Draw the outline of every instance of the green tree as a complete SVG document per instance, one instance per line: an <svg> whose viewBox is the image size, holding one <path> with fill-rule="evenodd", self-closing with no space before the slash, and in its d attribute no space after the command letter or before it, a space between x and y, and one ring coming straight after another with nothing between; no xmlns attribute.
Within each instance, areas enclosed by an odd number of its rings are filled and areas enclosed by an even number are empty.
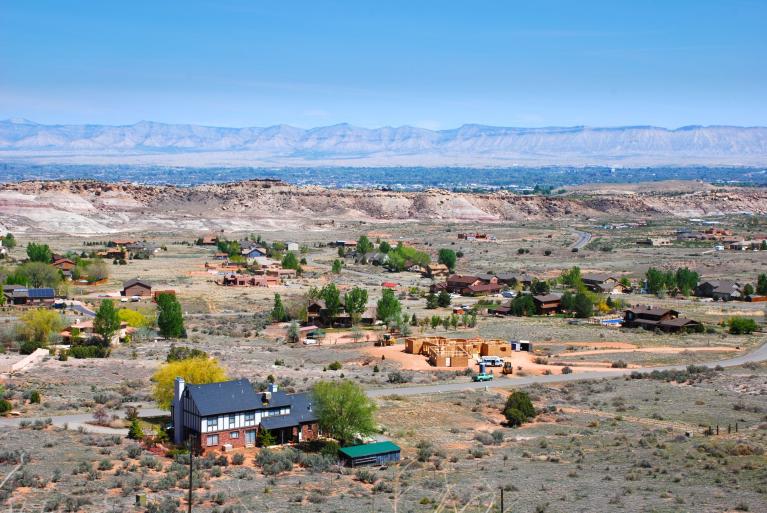
<svg viewBox="0 0 767 513"><path fill-rule="evenodd" d="M241 247L238 241L229 241L225 239L219 239L217 243L217 247L220 252L225 253L230 257L237 256L241 256Z"/></svg>
<svg viewBox="0 0 767 513"><path fill-rule="evenodd" d="M142 440L144 436L143 430L139 421L137 418L131 419L131 423L127 437L133 440Z"/></svg>
<svg viewBox="0 0 767 513"><path fill-rule="evenodd" d="M322 288L320 293L321 297L325 303L324 316L325 314L325 323L332 325L333 320L341 311L342 307L341 302L340 293L335 284L331 282Z"/></svg>
<svg viewBox="0 0 767 513"><path fill-rule="evenodd" d="M436 329L441 323L441 317L437 315L433 315L430 320L430 325L432 329Z"/></svg>
<svg viewBox="0 0 767 513"><path fill-rule="evenodd" d="M1 287L0 289L0 307L1 307L5 306L6 302L6 297Z"/></svg>
<svg viewBox="0 0 767 513"><path fill-rule="evenodd" d="M285 308L282 302L281 297L279 293L274 293L274 303L273 308L271 312L271 317L274 322L283 322L288 320L288 316Z"/></svg>
<svg viewBox="0 0 767 513"><path fill-rule="evenodd" d="M738 335L743 334L750 334L757 330L758 326L754 319L747 318L741 317L731 317L728 321L729 333Z"/></svg>
<svg viewBox="0 0 767 513"><path fill-rule="evenodd" d="M569 312L574 310L575 306L575 300L574 302L575 296L569 291L565 291L561 298L560 303L562 310Z"/></svg>
<svg viewBox="0 0 767 513"><path fill-rule="evenodd" d="M767 273L759 273L757 280L757 285L756 290L757 294L762 295L767 295Z"/></svg>
<svg viewBox="0 0 767 513"><path fill-rule="evenodd" d="M344 310L350 315L353 324L357 324L361 316L364 312L367 306L368 296L367 290L356 286L344 295Z"/></svg>
<svg viewBox="0 0 767 513"><path fill-rule="evenodd" d="M629 289L631 288L631 280L626 276L624 276L620 278L619 283L626 288Z"/></svg>
<svg viewBox="0 0 767 513"><path fill-rule="evenodd" d="M374 418L376 407L359 385L347 380L338 382L322 381L315 384L312 390L318 422L323 432L338 440L343 445L353 443L356 437L370 435L376 431L376 426Z"/></svg>
<svg viewBox="0 0 767 513"><path fill-rule="evenodd" d="M344 246L338 246L338 248L337 252L339 257L344 259L346 254Z"/></svg>
<svg viewBox="0 0 767 513"><path fill-rule="evenodd" d="M745 296L749 296L754 294L754 287L750 283L743 286L743 295Z"/></svg>
<svg viewBox="0 0 767 513"><path fill-rule="evenodd" d="M372 251L374 247L366 235L359 236L357 243L357 251L364 257L368 253Z"/></svg>
<svg viewBox="0 0 767 513"><path fill-rule="evenodd" d="M101 302L95 317L93 326L94 332L100 335L106 344L110 343L114 335L120 328L120 318L112 300L106 299Z"/></svg>
<svg viewBox="0 0 767 513"><path fill-rule="evenodd" d="M450 306L451 302L451 297L449 293L445 290L441 290L437 297L437 303L439 307L446 307Z"/></svg>
<svg viewBox="0 0 767 513"><path fill-rule="evenodd" d="M576 317L583 318L587 318L593 316L593 304L590 298L586 294L581 292L575 295L573 299L573 309L575 313Z"/></svg>
<svg viewBox="0 0 767 513"><path fill-rule="evenodd" d="M29 310L23 314L20 319L22 323L21 330L21 334L27 341L37 343L41 346L45 346L49 342L52 335L61 331L64 326L64 321L61 315L54 310L42 309L37 309Z"/></svg>
<svg viewBox="0 0 767 513"><path fill-rule="evenodd" d="M296 255L292 252L287 252L283 258L281 264L284 269L291 269L300 270L300 264Z"/></svg>
<svg viewBox="0 0 767 513"><path fill-rule="evenodd" d="M430 292L426 299L426 308L429 309L436 309L438 306L438 300L437 296L434 292Z"/></svg>
<svg viewBox="0 0 767 513"><path fill-rule="evenodd" d="M49 287L54 288L58 286L61 281L61 272L51 265L43 262L32 261L20 265L16 270L16 274L24 280L24 284L34 288L45 287Z"/></svg>
<svg viewBox="0 0 767 513"><path fill-rule="evenodd" d="M583 283L580 268L577 266L573 266L569 271L563 271L560 277L560 281L565 285L580 291L583 287Z"/></svg>
<svg viewBox="0 0 767 513"><path fill-rule="evenodd" d="M438 262L447 266L451 272L455 269L457 258L455 251L451 249L444 248L439 250L438 255Z"/></svg>
<svg viewBox="0 0 767 513"><path fill-rule="evenodd" d="M276 444L276 439L270 430L266 429L259 429L257 437L257 442L260 447L270 447Z"/></svg>
<svg viewBox="0 0 767 513"><path fill-rule="evenodd" d="M157 322L160 333L163 338L178 338L185 335L182 309L180 304L174 294L162 293L157 298L157 303L159 312Z"/></svg>
<svg viewBox="0 0 767 513"><path fill-rule="evenodd" d="M401 305L399 301L395 296L394 292L390 289L383 289L382 298L377 303L377 315L379 319L387 323L391 320L395 319L395 320L399 319L401 310Z"/></svg>
<svg viewBox="0 0 767 513"><path fill-rule="evenodd" d="M699 278L698 272L692 271L687 267L676 269L674 278L675 283L674 283L683 295L690 295L698 284Z"/></svg>
<svg viewBox="0 0 767 513"><path fill-rule="evenodd" d="M512 299L510 305L512 314L516 316L532 316L536 314L536 309L535 304L531 296L527 294L522 294Z"/></svg>
<svg viewBox="0 0 767 513"><path fill-rule="evenodd" d="M89 283L98 281L103 280L109 277L109 268L107 264L101 259L97 259L88 263L85 268L85 274Z"/></svg>
<svg viewBox="0 0 767 513"><path fill-rule="evenodd" d="M550 291L550 287L547 281L534 279L531 285L531 293L534 295L547 295Z"/></svg>
<svg viewBox="0 0 767 513"><path fill-rule="evenodd" d="M52 252L47 244L39 244L32 242L28 244L26 251L28 257L31 262L35 262L50 263L52 260Z"/></svg>
<svg viewBox="0 0 767 513"><path fill-rule="evenodd" d="M537 413L528 394L522 391L514 391L508 397L503 409L503 413L510 425L517 426L534 418Z"/></svg>
<svg viewBox="0 0 767 513"><path fill-rule="evenodd" d="M287 332L287 338L288 342L295 343L299 342L300 334L300 330L299 325L296 321L292 321L288 327Z"/></svg>
<svg viewBox="0 0 767 513"><path fill-rule="evenodd" d="M379 251L383 253L388 253L391 249L391 245L386 241L381 241L379 245Z"/></svg>
<svg viewBox="0 0 767 513"><path fill-rule="evenodd" d="M335 259L333 262L332 267L332 273L336 274L340 274L341 271L343 266L343 262L339 259Z"/></svg>
<svg viewBox="0 0 767 513"><path fill-rule="evenodd" d="M1 245L9 249L11 249L15 248L16 244L16 240L13 234L9 232L6 235L2 240L2 244Z"/></svg>

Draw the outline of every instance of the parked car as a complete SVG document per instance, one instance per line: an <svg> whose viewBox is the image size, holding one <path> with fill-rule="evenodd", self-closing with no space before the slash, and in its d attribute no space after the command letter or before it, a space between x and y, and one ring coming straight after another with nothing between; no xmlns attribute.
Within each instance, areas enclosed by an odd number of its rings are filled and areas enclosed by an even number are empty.
<svg viewBox="0 0 767 513"><path fill-rule="evenodd" d="M504 364L504 359L496 356L484 356L480 358L479 363L489 367L502 367Z"/></svg>
<svg viewBox="0 0 767 513"><path fill-rule="evenodd" d="M308 338L303 341L304 346L305 345L317 345L318 343L318 341L316 339Z"/></svg>
<svg viewBox="0 0 767 513"><path fill-rule="evenodd" d="M472 379L475 382L480 382L489 381L493 380L493 374L484 373L480 373L475 375L474 375Z"/></svg>

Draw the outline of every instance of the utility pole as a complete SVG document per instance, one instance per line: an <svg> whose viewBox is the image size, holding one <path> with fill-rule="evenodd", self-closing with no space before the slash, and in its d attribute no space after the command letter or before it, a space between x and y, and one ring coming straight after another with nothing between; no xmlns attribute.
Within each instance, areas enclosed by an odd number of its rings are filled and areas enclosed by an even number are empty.
<svg viewBox="0 0 767 513"><path fill-rule="evenodd" d="M188 513L192 513L192 507L193 485L193 454L194 448L193 443L193 439L190 435L189 440L189 479L188 502Z"/></svg>
<svg viewBox="0 0 767 513"><path fill-rule="evenodd" d="M501 487L500 492L500 507L501 505L500 512L503 513L504 513L504 491L503 487Z"/></svg>

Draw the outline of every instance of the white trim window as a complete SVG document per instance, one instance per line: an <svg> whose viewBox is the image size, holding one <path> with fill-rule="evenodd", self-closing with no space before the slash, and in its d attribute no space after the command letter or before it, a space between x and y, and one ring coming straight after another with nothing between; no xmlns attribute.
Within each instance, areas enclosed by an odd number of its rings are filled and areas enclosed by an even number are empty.
<svg viewBox="0 0 767 513"><path fill-rule="evenodd" d="M218 433L213 435L208 435L206 441L206 446L210 447L211 446L217 446L219 443L219 437Z"/></svg>
<svg viewBox="0 0 767 513"><path fill-rule="evenodd" d="M207 418L207 428L209 429L213 429L217 428L218 424L218 419L216 418Z"/></svg>
<svg viewBox="0 0 767 513"><path fill-rule="evenodd" d="M236 426L236 415L229 415L228 417L229 427L231 428Z"/></svg>
<svg viewBox="0 0 767 513"><path fill-rule="evenodd" d="M231 431L229 435L230 439L238 439L239 437L239 431Z"/></svg>
<svg viewBox="0 0 767 513"><path fill-rule="evenodd" d="M244 414L244 422L247 423L254 423L255 421L255 412L248 412Z"/></svg>

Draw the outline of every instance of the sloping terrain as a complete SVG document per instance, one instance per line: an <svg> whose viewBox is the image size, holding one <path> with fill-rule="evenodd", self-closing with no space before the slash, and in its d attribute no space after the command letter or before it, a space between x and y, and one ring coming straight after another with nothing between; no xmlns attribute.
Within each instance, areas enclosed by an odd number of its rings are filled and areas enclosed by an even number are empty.
<svg viewBox="0 0 767 513"><path fill-rule="evenodd" d="M297 187L274 181L247 181L228 184L215 184L192 187L154 186L88 181L30 181L0 185L0 218L5 230L77 234L90 234L145 231L168 232L211 230L240 231L279 228L327 229L337 222L354 220L375 221L417 221L444 220L458 222L482 222L560 220L582 220L587 218L616 216L621 217L699 216L746 212L767 214L767 190L756 188L714 188L692 187L671 191L613 191L594 194L579 190L567 195L551 197L518 195L507 192L477 194L430 190L422 192L399 192L371 190L326 189L319 187Z"/></svg>

